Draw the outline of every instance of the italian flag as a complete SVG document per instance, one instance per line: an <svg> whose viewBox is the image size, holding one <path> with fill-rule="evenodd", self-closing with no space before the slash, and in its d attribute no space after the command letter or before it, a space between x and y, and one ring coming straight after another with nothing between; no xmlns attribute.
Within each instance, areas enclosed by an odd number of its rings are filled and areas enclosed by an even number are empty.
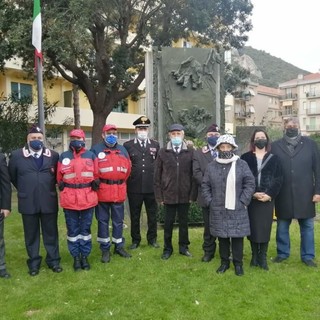
<svg viewBox="0 0 320 320"><path fill-rule="evenodd" d="M32 35L32 44L35 48L35 55L40 58L42 59L42 49L41 45L42 39L42 26L41 17L40 4L40 0L34 0L33 22Z"/></svg>

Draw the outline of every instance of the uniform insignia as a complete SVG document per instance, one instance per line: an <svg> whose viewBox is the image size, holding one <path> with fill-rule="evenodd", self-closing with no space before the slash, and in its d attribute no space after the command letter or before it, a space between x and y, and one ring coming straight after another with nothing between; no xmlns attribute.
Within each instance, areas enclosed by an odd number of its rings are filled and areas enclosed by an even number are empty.
<svg viewBox="0 0 320 320"><path fill-rule="evenodd" d="M104 152L100 152L98 155L99 160L100 159L104 159L106 156Z"/></svg>
<svg viewBox="0 0 320 320"><path fill-rule="evenodd" d="M71 161L69 158L65 158L62 160L62 164L65 165L69 165Z"/></svg>

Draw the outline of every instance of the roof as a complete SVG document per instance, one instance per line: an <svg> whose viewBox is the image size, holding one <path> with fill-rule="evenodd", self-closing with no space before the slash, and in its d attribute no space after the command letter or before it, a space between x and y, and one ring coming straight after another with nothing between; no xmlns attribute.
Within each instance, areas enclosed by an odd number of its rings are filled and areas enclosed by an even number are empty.
<svg viewBox="0 0 320 320"><path fill-rule="evenodd" d="M262 94L272 96L280 96L280 91L281 93L280 89L276 88L269 87L261 85L260 84L257 88L257 92L258 94Z"/></svg>
<svg viewBox="0 0 320 320"><path fill-rule="evenodd" d="M301 85L311 83L320 82L320 73L310 73L312 74L302 75L297 75L299 76L295 79L290 80L286 82L279 84L279 87L289 87Z"/></svg>

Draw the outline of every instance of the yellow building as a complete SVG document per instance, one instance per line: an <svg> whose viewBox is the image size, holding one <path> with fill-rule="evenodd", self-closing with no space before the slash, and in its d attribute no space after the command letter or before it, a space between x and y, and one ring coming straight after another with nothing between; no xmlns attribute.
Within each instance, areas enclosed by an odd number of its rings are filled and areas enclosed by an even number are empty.
<svg viewBox="0 0 320 320"><path fill-rule="evenodd" d="M57 103L56 111L50 120L50 124L45 126L49 128L54 125L63 125L68 118L71 124L66 128L61 136L56 139L48 139L47 145L56 149L60 153L68 148L68 133L73 127L74 122L72 84L60 76L58 76L54 79L49 81L44 81L44 99L50 104ZM35 81L28 79L27 74L23 71L19 60L11 60L6 62L5 67L5 73L0 75L0 96L3 100L13 94L20 98L22 96L26 96L32 99L31 117L34 116L34 112L37 107L37 86ZM122 112L121 108L115 108L107 118L107 123L112 123L117 125L119 133L119 142L122 143L133 137L134 133L134 126L131 124L141 115L146 113L145 100L143 96L138 101L134 101L129 98L127 100L127 109ZM81 127L86 133L87 148L91 146L91 130L93 122L93 115L88 100L83 92L79 90L79 99Z"/></svg>

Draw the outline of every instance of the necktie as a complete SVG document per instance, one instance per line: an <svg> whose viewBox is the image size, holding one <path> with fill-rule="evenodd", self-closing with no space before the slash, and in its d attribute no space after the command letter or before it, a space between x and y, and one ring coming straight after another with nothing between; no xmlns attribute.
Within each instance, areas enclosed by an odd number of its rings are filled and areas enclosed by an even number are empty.
<svg viewBox="0 0 320 320"><path fill-rule="evenodd" d="M34 158L38 159L39 158L39 154L35 153L34 156Z"/></svg>
<svg viewBox="0 0 320 320"><path fill-rule="evenodd" d="M179 152L179 147L175 147L175 153L178 154Z"/></svg>
<svg viewBox="0 0 320 320"><path fill-rule="evenodd" d="M141 145L142 149L145 149L145 142L143 141L141 141Z"/></svg>
<svg viewBox="0 0 320 320"><path fill-rule="evenodd" d="M212 148L211 150L211 154L214 160L216 157L216 153Z"/></svg>

